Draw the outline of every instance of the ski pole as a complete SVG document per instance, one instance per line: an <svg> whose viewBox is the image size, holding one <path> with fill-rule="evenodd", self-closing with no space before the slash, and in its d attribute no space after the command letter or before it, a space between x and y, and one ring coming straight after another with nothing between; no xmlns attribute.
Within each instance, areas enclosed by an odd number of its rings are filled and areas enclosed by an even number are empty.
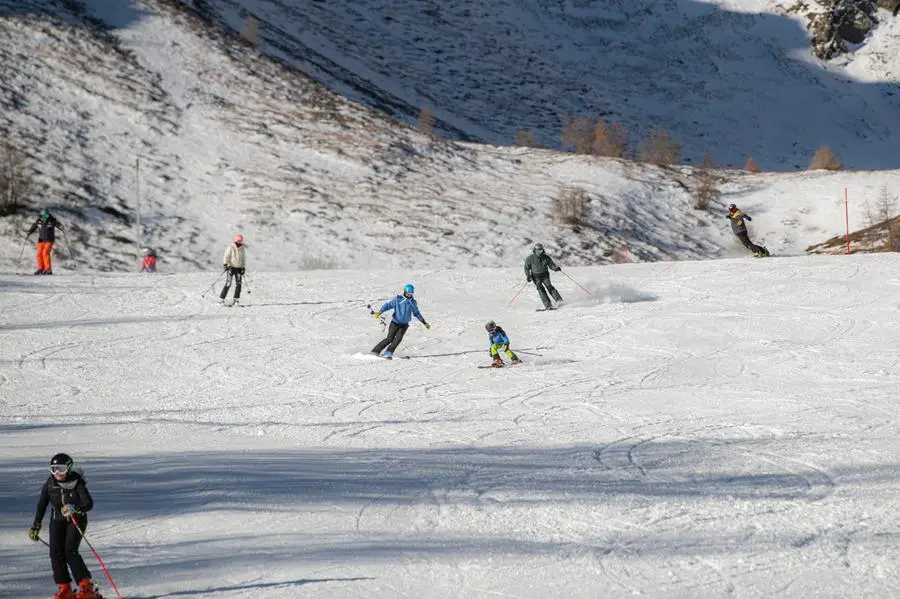
<svg viewBox="0 0 900 599"><path fill-rule="evenodd" d="M72 268L77 270L77 264L74 257L71 244L69 241L66 231L66 229L62 229L63 234L67 247L70 259L72 263Z"/></svg>
<svg viewBox="0 0 900 599"><path fill-rule="evenodd" d="M581 289L590 296L594 295L588 290L569 275L564 271L560 270L560 272L566 276L571 280Z"/></svg>
<svg viewBox="0 0 900 599"><path fill-rule="evenodd" d="M22 258L24 254L24 250L28 240L27 236L23 241L21 246L20 253L18 258L17 263L20 263Z"/></svg>
<svg viewBox="0 0 900 599"><path fill-rule="evenodd" d="M528 282L526 280L526 283L523 283L516 292L509 302L508 302L506 307L509 308L514 302L517 298L519 294L523 291Z"/></svg>
<svg viewBox="0 0 900 599"><path fill-rule="evenodd" d="M213 282L208 289L201 294L201 298L205 298L205 297L209 292L213 290L216 284L223 275L226 272L223 270Z"/></svg>
<svg viewBox="0 0 900 599"><path fill-rule="evenodd" d="M544 355L540 353L530 352L523 350L516 350L515 349L516 353L527 355L536 356L542 356Z"/></svg>
<svg viewBox="0 0 900 599"><path fill-rule="evenodd" d="M119 599L123 599L107 568L97 552L85 535L84 531L82 530L74 516L74 514L70 514L70 519L80 534L82 538L89 547L109 580Z"/></svg>
<svg viewBox="0 0 900 599"><path fill-rule="evenodd" d="M383 316L379 316L379 320L383 327L383 328L387 326ZM369 310L370 314L374 316L375 312L372 308L370 303L366 306Z"/></svg>
<svg viewBox="0 0 900 599"><path fill-rule="evenodd" d="M246 287L248 295L252 293L249 285L249 281L247 279L245 275L242 275L242 281L244 286Z"/></svg>

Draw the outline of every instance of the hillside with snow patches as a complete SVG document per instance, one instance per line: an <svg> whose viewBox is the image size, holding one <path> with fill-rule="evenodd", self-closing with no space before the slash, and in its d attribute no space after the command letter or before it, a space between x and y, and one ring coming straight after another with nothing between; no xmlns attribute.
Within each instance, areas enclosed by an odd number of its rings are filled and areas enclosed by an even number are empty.
<svg viewBox="0 0 900 599"><path fill-rule="evenodd" d="M26 537L50 456L63 449L84 469L95 503L86 533L127 599L549 598L891 598L900 596L900 423L896 406L899 279L895 254L656 263L567 268L553 277L567 303L557 311L535 313L539 298L531 287L507 306L521 275L509 269L442 269L252 273L239 308L224 308L199 297L214 275L69 274L51 277L0 277L0 596L18 599L46 599L54 590L46 548ZM412 324L393 362L365 355L384 333L365 305L385 299L410 280L431 330ZM501 369L477 368L489 364L484 323L491 318L502 324L524 364ZM116 596L87 547L81 549L106 598Z"/></svg>
<svg viewBox="0 0 900 599"><path fill-rule="evenodd" d="M625 124L635 145L653 127L667 127L683 145L685 161L699 165L708 152L721 163L741 167L751 155L767 170L790 171L806 167L816 148L828 143L850 168L898 168L900 161L895 147L900 121L900 19L884 8L872 13L877 22L863 41L829 62L816 59L811 48L810 18L838 4L865 4L865 0L843 2L780 0L499 0L487 3L471 0L393 2L389 0L309 2L290 0L181 0L234 32L243 32L248 18L256 19L259 51L297 67L347 96L387 111L408 122L416 122L421 106L431 108L446 136L511 145L519 128L533 131L539 143L559 148L563 117L587 115Z"/></svg>
<svg viewBox="0 0 900 599"><path fill-rule="evenodd" d="M136 269L138 244L157 248L164 272L216 268L224 245L237 230L246 234L252 269L272 271L320 268L516 266L533 243L542 242L566 265L609 263L615 259L646 261L742 256L724 220L722 207L734 201L754 216L752 236L778 254L793 254L844 231L843 188L849 187L851 228L864 226L865 201L872 201L881 187L899 188L897 172L751 174L727 170L718 173L724 194L709 213L692 208L697 178L690 167L662 169L639 164L538 150L433 139L329 90L304 74L305 70L353 99L366 100L305 66L301 55L277 56L268 42L271 22L300 27L288 4L265 3L244 7L228 2L204 3L235 26L251 7L261 19L261 42L257 51L201 16L196 7L173 0L112 1L0 0L0 129L32 157L38 184L27 213L0 219L0 231L9 242L0 246L0 269L30 273L34 249L20 243L38 208L46 205L71 229L57 246L57 270L130 271ZM801 117L776 102L770 116L794 120L753 128L765 150L758 159L779 155L779 145L764 132L810 131L802 119L814 114L820 129L834 120L825 112L803 108ZM584 188L591 197L591 213L583 227L573 228L553 221L553 200L567 184ZM878 140L899 129L887 123L899 113L888 106L883 111L849 110L861 119L877 113L886 119L849 130L881 131L859 145L835 146L845 159L866 156L883 148ZM718 35L759 30L758 17L731 7L696 4L697 16L719 23ZM742 143L731 143L744 129L711 108L733 106L736 99L707 96L702 124L729 129L728 144L743 156ZM855 50L861 57L846 68L864 69L872 81L839 86L853 96L867 89L873 99L896 71L862 66L867 45ZM830 100L810 103L824 110L853 101L822 84L803 87L804 77L794 90L825 89ZM670 3L641 21L651 34L665 14L677 21L684 5ZM583 32L585 21L598 26L597 15L586 10L580 17L565 16L573 32ZM671 97L642 90L642 101L669 111ZM341 3L308 3L307 24L327 17L321 11ZM538 3L530 13L558 24L563 16ZM547 26L544 36L530 36L535 44L567 31ZM894 23L888 13L876 34L885 37ZM784 49L773 42L761 54L780 57ZM757 86L779 94L785 80ZM623 36L623 58L638 41ZM693 77L696 68L679 67L680 79ZM398 11L395 19L410 18L409 8ZM669 80L658 73L641 81ZM762 69L759 62L743 61L744 66ZM755 96L741 110L761 104ZM485 93L479 84L470 93Z"/></svg>

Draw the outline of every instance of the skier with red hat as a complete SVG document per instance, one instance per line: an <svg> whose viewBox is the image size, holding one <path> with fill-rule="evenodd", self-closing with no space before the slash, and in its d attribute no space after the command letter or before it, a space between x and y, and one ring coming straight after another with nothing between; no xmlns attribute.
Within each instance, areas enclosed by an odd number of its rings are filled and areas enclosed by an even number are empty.
<svg viewBox="0 0 900 599"><path fill-rule="evenodd" d="M221 304L226 305L226 298L233 280L235 283L235 288L232 305L235 305L239 303L242 282L242 278L245 273L246 259L245 260L244 238L242 234L238 234L233 238L233 242L226 248L223 259L223 267L226 273L226 279L225 284L220 294Z"/></svg>

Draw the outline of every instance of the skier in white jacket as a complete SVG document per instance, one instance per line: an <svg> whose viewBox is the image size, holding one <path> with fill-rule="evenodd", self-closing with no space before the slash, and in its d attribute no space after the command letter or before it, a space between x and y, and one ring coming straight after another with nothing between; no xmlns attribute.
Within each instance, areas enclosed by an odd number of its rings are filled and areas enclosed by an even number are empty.
<svg viewBox="0 0 900 599"><path fill-rule="evenodd" d="M237 234L234 238L232 243L226 248L223 259L223 266L226 273L226 279L225 284L220 294L220 300L224 304L233 279L235 282L235 290L233 298L233 304L238 304L241 292L242 276L244 275L246 262L245 257L245 251L243 245L244 240L243 235Z"/></svg>

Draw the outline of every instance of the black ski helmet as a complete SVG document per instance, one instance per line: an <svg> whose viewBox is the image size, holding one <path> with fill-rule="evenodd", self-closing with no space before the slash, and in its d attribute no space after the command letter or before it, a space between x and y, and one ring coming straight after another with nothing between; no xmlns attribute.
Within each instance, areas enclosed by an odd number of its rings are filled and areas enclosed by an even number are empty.
<svg viewBox="0 0 900 599"><path fill-rule="evenodd" d="M544 249L542 244L539 243L534 245L533 250L534 252L539 253L544 251Z"/></svg>
<svg viewBox="0 0 900 599"><path fill-rule="evenodd" d="M488 331L492 331L496 329L496 325L495 321L491 320L486 323L485 328Z"/></svg>
<svg viewBox="0 0 900 599"><path fill-rule="evenodd" d="M50 466L56 466L63 465L70 469L72 468L73 464L73 460L68 454L64 453L57 453L51 458L50 462Z"/></svg>
<svg viewBox="0 0 900 599"><path fill-rule="evenodd" d="M729 211L733 212L737 210L737 208L736 204L733 203L729 205Z"/></svg>

